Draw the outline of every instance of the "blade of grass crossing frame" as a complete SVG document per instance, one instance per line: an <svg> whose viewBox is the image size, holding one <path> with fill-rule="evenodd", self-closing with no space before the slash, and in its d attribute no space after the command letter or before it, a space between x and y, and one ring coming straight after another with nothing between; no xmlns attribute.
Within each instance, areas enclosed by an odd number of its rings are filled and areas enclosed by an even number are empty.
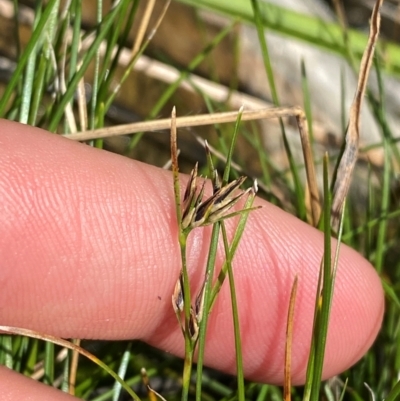
<svg viewBox="0 0 400 401"><path fill-rule="evenodd" d="M48 60L47 65L52 66L49 61L52 44L56 27L57 15L59 4L59 0L53 4L47 23L43 27L42 33L28 58L23 79L23 86L21 95L22 99L20 107L19 122L26 124L26 123L30 122L30 118L32 111L32 97L34 97L37 89L41 94L40 84L37 80L37 63L41 61L43 55ZM35 11L35 18L32 29L35 31L42 15L42 2L38 2ZM42 62L40 73L44 75L45 66Z"/></svg>
<svg viewBox="0 0 400 401"><path fill-rule="evenodd" d="M229 282L231 297L231 302L234 330L236 361L236 369L238 392L237 396L239 401L245 401L245 396L244 378L243 369L243 361L241 345L240 326L237 302L233 271L232 262L234 254L231 250L228 241L225 224L223 221L221 224L221 230L224 244L225 260L229 278ZM228 154L223 177L223 184L228 182L234 150L239 132L243 108L241 107L238 114Z"/></svg>
<svg viewBox="0 0 400 401"><path fill-rule="evenodd" d="M344 383L342 391L340 395L340 397L338 401L343 401L346 391L348 384L348 380L349 380L347 377Z"/></svg>
<svg viewBox="0 0 400 401"><path fill-rule="evenodd" d="M13 368L15 371L22 372L25 367L26 359L25 360L26 355L29 345L29 339L25 337L17 337L16 342L15 340L13 345L14 355L14 364Z"/></svg>
<svg viewBox="0 0 400 401"><path fill-rule="evenodd" d="M16 48L16 59L19 60L21 55L20 37L19 32L19 7L18 0L13 0L13 6L14 12L13 16L14 22L14 29L13 31L14 41Z"/></svg>
<svg viewBox="0 0 400 401"><path fill-rule="evenodd" d="M112 27L113 20L118 16L121 7L127 0L121 0L120 2L114 3L113 7L107 15L105 16L101 25L98 29L98 33L95 39L84 55L81 66L69 83L67 90L60 100L55 106L55 110L52 116L48 127L49 131L55 131L59 122L63 115L66 104L71 100L75 92L76 88L94 57L100 45Z"/></svg>
<svg viewBox="0 0 400 401"><path fill-rule="evenodd" d="M110 95L107 96L107 99L104 99L105 103L106 110L108 110L111 106L122 85L126 80L130 74L136 62L143 53L149 44L154 34L157 32L158 28L163 20L165 15L167 11L171 0L167 0L160 15L159 16L155 24L155 26L152 30L150 35L149 35L135 55L132 58L125 69L124 73L115 88ZM112 86L106 83L106 87ZM133 7L132 10L136 10ZM116 69L118 66L116 64Z"/></svg>
<svg viewBox="0 0 400 401"><path fill-rule="evenodd" d="M47 384L52 386L54 381L54 376L55 368L54 366L55 362L54 343L50 342L51 341L46 341L45 347L45 351L44 372L45 374L43 382Z"/></svg>
<svg viewBox="0 0 400 401"><path fill-rule="evenodd" d="M217 222L213 227L211 236L210 247L209 246L205 276L210 278L205 282L204 297L204 310L202 319L199 326L198 353L197 357L196 392L196 401L202 401L202 376L204 361L205 344L209 313L211 312L210 297L212 280L214 273L220 228L221 224Z"/></svg>
<svg viewBox="0 0 400 401"><path fill-rule="evenodd" d="M231 296L231 303L233 320L235 344L236 360L237 392L237 397L239 401L245 401L245 387L244 383L243 360L241 343L240 326L238 309L235 285L233 271L232 260L233 256L230 250L227 237L226 229L224 223L222 223L222 234L224 242L224 249L225 253L227 270L228 272L229 284Z"/></svg>
<svg viewBox="0 0 400 401"><path fill-rule="evenodd" d="M182 381L182 401L186 401L188 397L192 369L194 348L194 344L190 336L191 296L186 258L186 245L188 233L183 230L182 221L182 213L180 188L177 144L176 111L174 106L171 115L171 155L173 178L173 182L175 201L178 230L178 239L180 248L181 260L181 270L179 280L182 278L183 288L180 289L183 293L184 313L185 323L183 332L185 345L185 353L183 374ZM180 318L179 313L177 313L178 320Z"/></svg>
<svg viewBox="0 0 400 401"><path fill-rule="evenodd" d="M288 311L286 332L285 353L284 379L284 401L291 401L291 359L292 349L293 335L294 317L294 313L295 305L298 283L298 277L296 274L294 281L291 292Z"/></svg>
<svg viewBox="0 0 400 401"><path fill-rule="evenodd" d="M219 237L220 227L225 223L221 222L214 225L213 228L210 245L207 262L205 277L210 277L211 279L205 281L204 300L205 309L202 320L200 324L199 334L198 355L196 390L196 400L200 401L202 396L202 377L206 332L208 321L208 316L212 306L210 300L212 285L212 278L214 277L214 270ZM238 132L241 116L241 112L239 112L237 118L229 152L227 158L223 179L223 184L229 181L229 177L230 166L232 159L232 155ZM209 168L210 177L214 180L219 179L213 175L218 174L214 168L210 152L206 148L206 152ZM227 261L229 258L229 251L225 247L225 257Z"/></svg>
<svg viewBox="0 0 400 401"><path fill-rule="evenodd" d="M395 401L399 399L400 395L400 381L398 381L395 386L391 389L390 393L385 397L385 401Z"/></svg>
<svg viewBox="0 0 400 401"><path fill-rule="evenodd" d="M129 361L131 356L131 347L132 343L129 343L121 359L120 365L118 369L118 374L121 379L125 380L125 376L129 365ZM113 387L113 391L114 391L112 400L114 401L118 401L120 398L120 396L122 388L121 384L117 381L116 380Z"/></svg>
<svg viewBox="0 0 400 401"><path fill-rule="evenodd" d="M26 348L28 351L28 355L24 369L23 373L24 375L28 375L32 373L36 364L38 360L38 356L39 342L37 339L31 339L25 336L27 344Z"/></svg>
<svg viewBox="0 0 400 401"><path fill-rule="evenodd" d="M381 66L379 62L379 53L377 53L373 60L378 90L378 99L376 99L372 91L368 89L367 92L369 103L371 105L377 120L380 124L381 131L384 137L389 143L393 143L395 139L389 123L387 119L388 114L386 104L386 97L384 84L382 75ZM397 164L400 165L400 151L397 146L392 146L392 152Z"/></svg>
<svg viewBox="0 0 400 401"><path fill-rule="evenodd" d="M38 52L40 52L41 43L43 39L44 33L46 29L46 26L44 26L42 35L38 39L36 44L28 58L24 74L23 75L23 85L21 95L21 103L19 111L19 123L27 124L29 116L33 86L35 72ZM32 29L35 30L37 24L40 20L41 12L41 2L37 2L35 10L35 16Z"/></svg>
<svg viewBox="0 0 400 401"><path fill-rule="evenodd" d="M372 169L370 164L368 164L368 186L367 205L365 221L368 222L372 220L375 207L375 192L372 181ZM373 246L373 231L371 226L367 226L365 231L364 238L364 251L363 253L368 261L371 257Z"/></svg>
<svg viewBox="0 0 400 401"><path fill-rule="evenodd" d="M319 398L322 370L322 365L324 357L327 325L327 320L329 313L327 315L327 307L329 304L329 299L331 287L331 229L330 222L331 200L331 195L329 190L328 167L328 158L326 154L324 157L324 174L323 178L324 192L324 252L320 275L322 285L316 296L315 324L313 331L314 353L313 352L314 363L311 381L310 397L311 401L317 401Z"/></svg>
<svg viewBox="0 0 400 401"><path fill-rule="evenodd" d="M219 142L220 149L221 153L225 155L226 154L228 153L228 147L219 124L214 124L214 127L216 131ZM201 94L205 103L208 112L211 114L215 112L215 109L212 103L212 102L208 96L202 92L201 93Z"/></svg>
<svg viewBox="0 0 400 401"><path fill-rule="evenodd" d="M97 104L99 91L100 63L100 49L98 49L95 56L93 78L92 91L92 95L90 101L90 109L88 121L88 128L92 130L96 128L96 114ZM102 20L102 0L97 0L96 20L97 24L100 24ZM103 140L99 143L97 139L94 144L98 145L95 147L100 147L99 145L103 146Z"/></svg>
<svg viewBox="0 0 400 401"><path fill-rule="evenodd" d="M120 55L124 48L124 44L127 43L129 33L134 23L134 16L135 18L139 2L132 2L130 3L125 3L119 16L114 23L114 29L113 29L108 42L105 58L107 68L103 67L100 81L104 83L107 89L110 85L111 81L115 78L115 73L118 67ZM119 28L124 25L123 29ZM101 100L108 100L105 98ZM117 48L115 52L115 47Z"/></svg>
<svg viewBox="0 0 400 401"><path fill-rule="evenodd" d="M179 78L173 83L169 85L153 107L150 112L148 116L149 120L156 118L157 116L168 101L176 91L180 85L189 75L194 69L198 67L217 45L230 33L233 28L237 23L236 21L229 25L216 35L211 41L208 46L206 46L200 54L199 54L190 62L185 70L181 72ZM134 148L143 136L143 133L140 133L133 136L132 137L127 150L128 152Z"/></svg>
<svg viewBox="0 0 400 401"><path fill-rule="evenodd" d="M384 141L384 161L383 180L381 201L381 205L380 210L381 216L385 216L387 213L389 208L390 188L391 163L390 156L390 152L393 147L388 145L387 141ZM387 230L388 222L386 218L382 218L378 224L377 243L375 253L375 262L374 264L378 272L378 273L382 273L383 264L384 256L386 248L387 236Z"/></svg>
<svg viewBox="0 0 400 401"><path fill-rule="evenodd" d="M35 30L33 30L32 35L25 49L20 58L9 82L5 89L4 93L0 100L0 116L4 116L5 112L5 108L9 102L10 98L13 93L15 87L20 81L20 77L22 76L22 72L26 65L28 61L30 56L34 50L37 44L40 40L43 33L44 28L48 21L55 5L59 0L49 0L45 8L37 25Z"/></svg>
<svg viewBox="0 0 400 401"><path fill-rule="evenodd" d="M39 64L37 69L35 73L34 86L31 105L29 110L29 114L27 124L33 126L35 125L38 113L43 97L45 82L45 76L50 64L49 60L42 51L39 57Z"/></svg>
<svg viewBox="0 0 400 401"><path fill-rule="evenodd" d="M288 37L303 41L309 44L338 54L345 59L352 55L358 59L360 59L366 46L367 40L367 36L358 30L352 29L347 30L348 40L343 33L343 29L338 23L334 22L325 21L318 17L291 10L286 7L262 1L259 5L261 12L262 24L272 32L276 32ZM254 14L251 6L248 1L214 0L179 0L180 2L208 9L232 18L239 18L243 21L253 23ZM399 76L400 68L400 50L399 46L392 42L387 42L382 48L384 56L383 69L390 74Z"/></svg>
<svg viewBox="0 0 400 401"><path fill-rule="evenodd" d="M63 362L63 372L62 377L63 375L62 382L60 388L63 392L67 393L69 392L71 387L70 382L70 352L68 352L66 357Z"/></svg>
<svg viewBox="0 0 400 401"><path fill-rule="evenodd" d="M0 363L10 369L13 369L14 362L13 353L13 339L11 335L3 335L1 336L0 337Z"/></svg>
<svg viewBox="0 0 400 401"><path fill-rule="evenodd" d="M245 227L254 199L254 196L248 198L243 208L243 212L240 214L240 218L237 226L235 232L234 236L230 245L230 252L231 258L233 258L237 249ZM215 284L212 289L210 303L211 309L221 288L227 273L227 265L228 264L224 263L219 274Z"/></svg>
<svg viewBox="0 0 400 401"><path fill-rule="evenodd" d="M71 356L70 360L69 381L68 380L69 386L69 394L74 395L75 395L75 390L77 374L78 367L79 361L79 353L77 350L73 350ZM74 345L79 346L81 345L81 340L79 339L73 339L72 341Z"/></svg>
<svg viewBox="0 0 400 401"><path fill-rule="evenodd" d="M313 145L314 141L313 128L312 109L311 104L311 97L308 84L308 79L306 69L304 62L304 59L301 59L301 78L303 98L304 110L308 126L308 131L311 145ZM311 146L311 151L313 152L313 146Z"/></svg>
<svg viewBox="0 0 400 401"><path fill-rule="evenodd" d="M258 0L251 0L254 17L254 21L257 31L266 73L270 87L273 103L278 108L280 104L276 88L272 66L269 55L267 43L265 36ZM297 210L297 214L302 220L306 220L306 209L304 201L304 193L298 173L298 168L293 157L287 137L285 128L281 117L279 120L284 146L289 163L293 179Z"/></svg>
<svg viewBox="0 0 400 401"><path fill-rule="evenodd" d="M341 237L343 228L343 224L344 208L339 223L339 233L333 263L332 263L331 240L331 199L328 177L328 158L325 154L324 161L324 213L323 217L324 221L324 252L316 298L316 303L314 315L314 323L311 348L307 371L307 376L304 400L310 400L315 401L319 400L323 365L325 352L326 340L334 288L334 284L339 254Z"/></svg>
<svg viewBox="0 0 400 401"><path fill-rule="evenodd" d="M71 81L73 77L77 70L78 61L79 53L79 48L81 40L81 30L82 14L81 5L80 1L75 0L71 7L72 11L69 12L72 14L73 20L72 34L72 38L70 47L69 62L68 81Z"/></svg>
<svg viewBox="0 0 400 401"><path fill-rule="evenodd" d="M171 115L171 156L172 166L173 180L175 200L176 212L178 226L180 231L182 231L182 223L181 200L179 177L178 155L177 148L177 140L176 117L176 110L174 106Z"/></svg>
<svg viewBox="0 0 400 401"><path fill-rule="evenodd" d="M233 155L237 139L239 133L239 129L241 121L243 110L243 105L239 110L235 124L234 132L232 137L225 167L223 177L223 184L228 183L229 179L230 172Z"/></svg>

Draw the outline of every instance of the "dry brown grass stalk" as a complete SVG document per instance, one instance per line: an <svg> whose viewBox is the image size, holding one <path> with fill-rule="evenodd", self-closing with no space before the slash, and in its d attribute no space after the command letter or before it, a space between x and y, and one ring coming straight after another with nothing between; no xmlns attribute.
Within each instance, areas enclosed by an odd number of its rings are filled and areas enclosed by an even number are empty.
<svg viewBox="0 0 400 401"><path fill-rule="evenodd" d="M307 180L310 193L312 221L313 226L317 224L321 213L321 209L313 158L312 154L307 125L304 112L300 107L292 107L290 108L268 108L256 110L243 110L241 116L241 120L246 121L288 117L295 117L299 128L306 170ZM72 134L66 134L65 137L73 140L84 141L100 138L139 133L149 131L159 131L171 128L171 118L164 119L127 124L120 125ZM177 128L189 127L236 122L238 115L237 111L215 113L192 116L177 117L175 123Z"/></svg>
<svg viewBox="0 0 400 401"><path fill-rule="evenodd" d="M284 401L291 401L291 363L292 343L293 337L294 315L295 303L296 299L298 283L298 277L296 274L293 284L290 297L288 312L286 332L285 353L284 376Z"/></svg>
<svg viewBox="0 0 400 401"><path fill-rule="evenodd" d="M362 57L356 92L350 111L349 125L347 130L345 147L337 171L333 194L332 211L332 226L334 230L338 229L340 217L344 202L349 190L353 171L356 163L359 149L360 125L360 118L362 103L365 93L374 54L375 46L379 35L380 25L380 10L383 0L377 0L373 9L370 24L370 32L367 46Z"/></svg>

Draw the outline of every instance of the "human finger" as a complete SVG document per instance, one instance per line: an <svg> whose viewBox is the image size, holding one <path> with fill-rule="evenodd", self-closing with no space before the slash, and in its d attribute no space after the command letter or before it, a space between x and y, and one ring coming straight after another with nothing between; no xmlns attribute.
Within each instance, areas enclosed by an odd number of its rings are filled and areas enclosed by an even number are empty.
<svg viewBox="0 0 400 401"><path fill-rule="evenodd" d="M180 269L180 262L171 173L58 137L38 129L2 120L0 124L0 141L2 152L0 163L1 222L0 255L3 264L0 274L0 323L30 329L66 338L141 339L182 357L184 349L182 336L171 305L171 297ZM290 291L295 275L300 277L295 311L292 370L294 383L303 383L310 344L315 294L321 257L323 252L323 238L320 232L264 201L257 200L262 209L251 213L242 241L234 261L234 267L240 316L245 375L254 380L276 383L282 382L285 328ZM379 330L383 313L383 293L379 278L369 263L353 250L343 245L341 251L327 345L324 377L329 377L351 366L366 352ZM225 284L210 316L206 352L206 364L233 374L235 369L234 344L229 289ZM188 247L188 265L194 290L199 288L203 279L210 228L193 230ZM234 223L228 222L230 232L234 231Z"/></svg>

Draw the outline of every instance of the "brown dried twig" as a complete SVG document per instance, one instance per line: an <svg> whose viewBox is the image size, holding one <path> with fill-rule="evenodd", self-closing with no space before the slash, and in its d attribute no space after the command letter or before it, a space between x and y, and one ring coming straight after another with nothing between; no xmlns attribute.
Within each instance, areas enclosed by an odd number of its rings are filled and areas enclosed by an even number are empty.
<svg viewBox="0 0 400 401"><path fill-rule="evenodd" d="M290 297L288 312L287 324L286 331L285 356L284 375L284 401L291 401L291 361L292 345L293 335L294 317L294 313L295 305L298 283L298 277L296 274L293 284Z"/></svg>
<svg viewBox="0 0 400 401"><path fill-rule="evenodd" d="M307 179L310 194L311 204L312 224L316 225L319 219L321 210L317 182L309 138L307 125L304 112L300 107L295 107L287 108L284 107L280 108L267 108L255 110L243 110L241 113L241 121L248 121L295 116L298 125L302 146L305 163ZM65 137L74 140L81 141L85 141L98 138L103 138L129 134L133 134L148 131L159 131L171 128L171 119L167 118L158 120L127 124L104 128L72 134L66 134ZM238 116L238 111L230 111L211 114L206 114L194 116L188 116L176 118L175 123L175 128L190 127L235 122Z"/></svg>
<svg viewBox="0 0 400 401"><path fill-rule="evenodd" d="M354 168L357 160L359 144L360 130L360 116L363 98L364 97L369 74L373 59L375 46L378 38L380 27L380 10L383 0L377 0L373 9L370 24L370 32L368 42L362 58L355 97L350 110L349 124L346 135L346 142L344 151L337 169L336 180L334 185L332 207L332 229L338 230L339 220L345 199L348 193Z"/></svg>

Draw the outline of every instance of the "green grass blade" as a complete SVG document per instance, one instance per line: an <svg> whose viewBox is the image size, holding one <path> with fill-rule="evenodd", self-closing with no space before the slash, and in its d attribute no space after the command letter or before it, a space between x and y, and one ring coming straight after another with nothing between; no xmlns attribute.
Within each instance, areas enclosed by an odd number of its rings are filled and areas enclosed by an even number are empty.
<svg viewBox="0 0 400 401"><path fill-rule="evenodd" d="M381 214L386 215L388 211L389 204L390 190L390 180L391 166L389 154L389 147L385 142L384 150L385 158L384 162L383 181L382 189L381 208ZM385 245L387 241L387 229L388 223L386 219L382 219L378 226L378 234L376 250L375 259L375 266L378 272L382 272L383 263L385 251Z"/></svg>
<svg viewBox="0 0 400 401"><path fill-rule="evenodd" d="M53 385L54 380L55 368L55 347L53 343L47 341L45 344L45 350L44 371L44 377L43 381L44 383L49 385Z"/></svg>
<svg viewBox="0 0 400 401"><path fill-rule="evenodd" d="M117 373L119 377L123 380L125 380L125 378L131 356L131 343L129 343L126 350L123 355L121 359L121 362ZM113 401L119 401L122 388L122 387L120 382L116 381L113 388L114 393L113 396Z"/></svg>
<svg viewBox="0 0 400 401"><path fill-rule="evenodd" d="M343 34L343 28L337 23L324 21L317 17L302 14L268 2L260 2L259 6L262 25L270 30L295 39L304 41L308 43L324 49L330 52L334 52L340 55L344 58L348 57L349 52L360 60L367 43L367 35L358 31L349 29L347 32L347 39ZM254 23L252 6L249 1L213 0L179 0L180 2L207 9L235 18L239 18L248 23ZM383 67L386 72L398 75L400 74L400 48L396 43L390 42L386 42L381 45L381 50L385 60Z"/></svg>
<svg viewBox="0 0 400 401"><path fill-rule="evenodd" d="M38 361L39 357L39 341L36 339L31 339L27 337L26 338L26 347L28 356L24 368L23 373L26 375L30 375L33 373L34 369L35 366Z"/></svg>
<svg viewBox="0 0 400 401"><path fill-rule="evenodd" d="M328 159L326 155L324 158L324 210L323 214L324 234L324 253L316 297L314 316L314 323L311 347L307 370L307 376L303 400L308 400L315 401L319 400L323 365L324 360L326 340L328 329L332 298L333 298L334 283L335 279L343 228L343 213L340 221L339 234L333 264L331 257L331 196L329 188L328 171Z"/></svg>
<svg viewBox="0 0 400 401"><path fill-rule="evenodd" d="M41 39L44 30L52 13L53 13L54 7L59 0L49 0L36 26L36 29L32 32L32 36L19 60L10 80L5 90L3 95L0 100L0 116L4 116L6 106L9 102L14 89L19 82L23 74L23 70L28 62L29 59L35 48Z"/></svg>
<svg viewBox="0 0 400 401"><path fill-rule="evenodd" d="M13 344L13 340L12 336L8 335L2 335L0 338L0 364L5 366L9 368L9 369L13 369L14 361Z"/></svg>
<svg viewBox="0 0 400 401"><path fill-rule="evenodd" d="M162 93L158 100L152 108L148 116L148 119L152 119L156 118L168 101L176 91L181 84L206 58L215 48L232 30L237 23L236 21L226 27L217 34L203 50L202 52L195 57L193 59L188 65L186 69L180 72L179 78L173 83L169 85L167 89ZM134 148L143 136L143 133L133 135L127 150L128 152Z"/></svg>
<svg viewBox="0 0 400 401"><path fill-rule="evenodd" d="M209 314L211 311L210 299L212 279L208 279L205 283L204 302L204 310L203 317L200 323L199 331L198 350L197 360L196 401L202 401L202 380L203 374L206 333L208 322ZM207 261L205 277L214 277L215 264L218 246L218 242L220 230L220 224L216 223L213 227Z"/></svg>
<svg viewBox="0 0 400 401"><path fill-rule="evenodd" d="M254 14L254 21L257 31L263 59L264 63L264 67L266 72L271 92L273 102L276 107L280 106L278 95L275 83L274 74L270 58L261 15L259 0L251 0ZM295 162L292 154L284 125L282 119L279 119L280 126L285 150L289 163L293 179L295 192L295 197L297 205L297 211L298 215L302 220L306 220L306 209L304 201L304 193L300 179L297 166Z"/></svg>
<svg viewBox="0 0 400 401"><path fill-rule="evenodd" d="M398 381L394 387L393 387L389 393L385 398L385 401L395 401L399 399L400 395L400 381Z"/></svg>
<svg viewBox="0 0 400 401"><path fill-rule="evenodd" d="M89 65L91 63L95 56L101 43L109 32L112 27L112 23L119 13L121 6L125 3L122 1L116 4L104 18L102 24L98 27L98 32L92 44L84 55L81 66L77 72L76 72L71 80L65 93L57 104L56 103L55 111L49 123L49 131L55 131L64 113L65 108L67 104L72 99L79 81L81 80Z"/></svg>

